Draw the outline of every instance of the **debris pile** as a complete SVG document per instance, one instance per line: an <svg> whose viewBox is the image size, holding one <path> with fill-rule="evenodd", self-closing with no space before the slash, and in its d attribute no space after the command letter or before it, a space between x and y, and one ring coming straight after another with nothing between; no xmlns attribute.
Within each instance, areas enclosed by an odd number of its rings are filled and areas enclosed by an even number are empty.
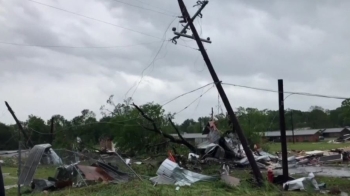
<svg viewBox="0 0 350 196"><path fill-rule="evenodd" d="M50 144L44 144L36 145L30 150L29 155L22 169L19 179L20 185L26 186L30 186L33 192L52 191L62 189L66 187L80 187L89 186L98 183L126 183L134 179L143 180L131 167L134 164L143 164L143 162L137 161L132 161L131 158L122 158L116 151L110 140L101 140L101 150L89 151L81 145L72 151L64 150L69 154L61 153L57 154ZM196 182L221 180L228 185L234 187L239 186L242 181L238 178L231 176L230 172L239 169L247 169L250 165L240 142L235 134L231 132L227 132L223 134L218 130L214 122L209 122L207 127L203 130L203 134L207 134L207 140L197 145L195 153L193 150L186 156L177 153L175 148L172 152L168 151L168 156L160 165L154 177L147 177L154 186L165 184L173 185L177 186L176 191L181 186L190 186ZM323 166L327 164L345 161L349 160L350 152L343 149L335 149L328 152L315 150L309 151L291 152L288 161L288 166L290 174L296 174L309 175L306 177L295 179L290 177L287 181L277 176L282 170L281 158L278 154L274 155L264 151L260 147L256 145L252 151L255 159L260 169L267 170L267 179L270 183L282 185L283 190L289 191L300 190L305 190L311 187L316 191L325 190L325 184L318 184L314 175L320 175L342 177L346 176L350 179L350 172ZM53 165L57 167L55 175L46 179L35 179L34 176L39 165ZM201 174L202 168L212 164L219 165L221 170L217 176L212 176ZM81 139L77 137L77 143L81 144Z"/></svg>
<svg viewBox="0 0 350 196"><path fill-rule="evenodd" d="M115 152L110 155L101 156L100 160L94 160L92 164L86 166L86 163L79 161L68 165L64 165L61 159L52 148L50 144L41 144L33 147L30 151L29 156L24 166L19 179L19 184L26 186L30 186L32 190L37 192L58 190L67 187L81 187L103 182L104 183L124 183L129 181L138 175L123 161L122 161L120 156ZM39 165L58 165L54 177L48 177L48 179L34 179L35 173ZM121 171L116 165L111 163L111 160L127 166L123 168L129 168L129 171Z"/></svg>

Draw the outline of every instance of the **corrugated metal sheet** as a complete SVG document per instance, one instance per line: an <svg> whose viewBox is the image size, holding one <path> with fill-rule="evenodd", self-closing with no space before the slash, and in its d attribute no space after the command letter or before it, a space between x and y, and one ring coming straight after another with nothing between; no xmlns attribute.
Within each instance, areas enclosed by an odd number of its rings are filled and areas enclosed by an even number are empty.
<svg viewBox="0 0 350 196"><path fill-rule="evenodd" d="M326 129L323 133L339 133L345 129L348 129L346 128L330 128ZM349 128L348 130L350 130Z"/></svg>
<svg viewBox="0 0 350 196"><path fill-rule="evenodd" d="M51 145L49 144L42 144L34 146L32 149L31 149L27 160L24 166L22 169L19 179L19 184L28 185L30 185L33 179L35 172L44 153L46 149L51 147Z"/></svg>
<svg viewBox="0 0 350 196"><path fill-rule="evenodd" d="M150 181L154 183L155 184L175 184L176 181L173 179L164 175L161 175L157 176L150 178Z"/></svg>
<svg viewBox="0 0 350 196"><path fill-rule="evenodd" d="M158 179L159 178L153 178L150 180L161 179L164 177L164 176L171 179L175 180L175 185L183 186L186 185L190 185L193 183L200 181L209 181L217 179L216 177L215 177L204 175L187 170L180 167L177 163L173 162L168 159L166 159L161 165L157 171L157 175L162 177ZM165 181L168 183L171 181L169 179Z"/></svg>
<svg viewBox="0 0 350 196"><path fill-rule="evenodd" d="M294 130L294 134L295 136L308 135L313 135L320 131L319 129L314 129L310 130ZM280 135L280 131L271 131L269 132L265 132L260 134L265 135L265 137L279 137ZM286 136L292 136L293 134L291 130L287 130L286 132Z"/></svg>

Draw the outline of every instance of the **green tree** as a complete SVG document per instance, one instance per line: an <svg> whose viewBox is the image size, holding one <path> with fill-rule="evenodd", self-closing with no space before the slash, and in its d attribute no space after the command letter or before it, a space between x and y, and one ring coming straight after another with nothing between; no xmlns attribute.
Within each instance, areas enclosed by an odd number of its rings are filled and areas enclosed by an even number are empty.
<svg viewBox="0 0 350 196"><path fill-rule="evenodd" d="M331 126L332 124L330 120L329 116L322 107L318 106L313 106L309 109L311 110L309 114L309 123L310 127L316 129L327 128Z"/></svg>
<svg viewBox="0 0 350 196"><path fill-rule="evenodd" d="M340 117L342 120L342 125L345 126L350 126L350 99L347 99L343 101L341 105L341 112Z"/></svg>
<svg viewBox="0 0 350 196"><path fill-rule="evenodd" d="M26 122L25 131L27 131L31 141L32 141L34 145L38 144L47 143L49 142L49 132L50 128L49 127L42 118L32 115L31 114L28 118L28 119Z"/></svg>
<svg viewBox="0 0 350 196"><path fill-rule="evenodd" d="M14 130L11 126L8 126L2 123L0 123L0 150L13 150L18 148L18 145L16 141L18 140L18 132Z"/></svg>

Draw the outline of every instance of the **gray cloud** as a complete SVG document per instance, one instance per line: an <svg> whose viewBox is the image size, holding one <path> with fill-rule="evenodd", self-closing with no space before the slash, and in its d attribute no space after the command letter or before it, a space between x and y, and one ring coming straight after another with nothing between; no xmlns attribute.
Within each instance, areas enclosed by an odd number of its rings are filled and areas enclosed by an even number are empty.
<svg viewBox="0 0 350 196"><path fill-rule="evenodd" d="M199 52L190 48L197 48L196 43L186 38L178 39L178 46L166 41L154 64L150 64L161 44L158 40L141 34L146 34L161 38L165 32L166 40L174 37L171 27L181 28L177 19L157 13L134 7L112 0L69 1L37 0L40 2L141 32L132 32L125 29L88 19L28 1L0 1L0 41L31 45L90 46L123 46L144 43L152 43L135 46L98 49L86 48L66 48L54 47L48 48L16 46L0 44L0 90L2 100L8 100L22 120L31 113L47 118L58 113L71 118L85 108L89 108L98 113L99 107L104 104L110 94L114 94L116 101L122 101L128 89L138 82L142 71L149 66L145 72L145 76L134 96L135 102L141 104L149 101L162 102L212 81ZM347 38L349 31L347 24L349 1L342 0L330 3L324 0L315 2L295 1L272 1L267 4L260 1L224 0L210 2L204 10L202 19L196 19L195 23L203 38L211 37L213 44L204 44L220 78L223 82L273 89L277 88L277 79L284 79L286 91L301 91L343 96L350 96L347 92L348 83L350 43ZM277 94L257 91L228 86L224 86L234 108L239 106L277 109ZM217 106L217 92L214 89L177 116L178 123L186 118L196 118L201 115L207 115L211 107ZM306 110L312 105L319 105L326 108L334 108L340 105L340 100L325 99L292 95L286 102L286 107ZM173 15L179 12L177 1L125 1L127 3L167 13ZM184 107L201 94L201 90L165 106L168 111L175 112ZM4 107L0 107L0 121L13 122ZM185 1L189 11L192 15L199 8L191 6L197 1Z"/></svg>

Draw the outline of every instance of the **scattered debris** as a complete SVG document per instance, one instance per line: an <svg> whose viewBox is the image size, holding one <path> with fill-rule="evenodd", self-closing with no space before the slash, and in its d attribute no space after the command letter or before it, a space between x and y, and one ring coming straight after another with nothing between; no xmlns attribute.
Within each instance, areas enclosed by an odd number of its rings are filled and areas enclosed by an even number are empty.
<svg viewBox="0 0 350 196"><path fill-rule="evenodd" d="M200 181L211 181L217 179L217 177L215 177L204 175L187 170L182 168L176 163L168 159L166 159L161 165L157 171L158 176L150 178L151 181L155 184L174 184L177 186L189 186L194 183Z"/></svg>
<svg viewBox="0 0 350 196"><path fill-rule="evenodd" d="M33 179L36 170L39 164L39 163L44 164L53 164L55 165L62 164L62 161L51 147L51 144L38 144L40 145L35 145L30 151L29 156L23 168L19 178L19 184L28 185L30 185Z"/></svg>
<svg viewBox="0 0 350 196"><path fill-rule="evenodd" d="M290 181L287 182L283 184L283 189L286 190L305 190L307 185L306 183L311 182L311 183L315 190L320 190L319 186L317 182L313 173L309 173L308 177L305 177L297 179Z"/></svg>
<svg viewBox="0 0 350 196"><path fill-rule="evenodd" d="M240 185L240 179L233 177L229 175L230 171L229 173L230 170L228 165L223 165L221 176L221 179L222 181L230 186L231 186L235 187Z"/></svg>

